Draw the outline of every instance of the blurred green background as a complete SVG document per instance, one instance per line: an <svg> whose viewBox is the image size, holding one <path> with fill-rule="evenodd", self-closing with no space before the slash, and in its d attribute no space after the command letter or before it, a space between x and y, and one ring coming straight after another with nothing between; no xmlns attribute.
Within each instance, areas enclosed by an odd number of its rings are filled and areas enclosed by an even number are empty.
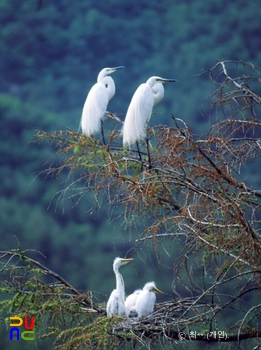
<svg viewBox="0 0 261 350"><path fill-rule="evenodd" d="M70 201L60 202L55 194L64 187L57 181L38 174L48 166L48 160L55 154L46 142L41 144L32 141L37 128L47 131L64 130L68 127L78 131L82 107L89 89L96 81L99 71L105 67L124 65L125 69L112 74L116 85L116 92L107 109L123 119L134 91L152 75L178 79L179 83L165 85L165 97L155 109L158 113L151 118L150 125L172 124L171 113L187 122L196 134L204 134L211 122L204 106L205 99L214 91L207 74L199 75L203 70L210 68L219 60L240 60L259 65L261 57L261 8L255 1L195 0L153 0L149 1L95 0L43 0L40 8L37 0L2 0L0 4L1 33L0 38L0 151L1 191L0 204L1 250L16 248L18 239L22 249L28 248L41 251L47 258L41 260L46 266L60 274L83 293L89 289L101 292L100 301L105 301L115 284L112 268L112 262L115 256L133 256L136 260L122 269L127 294L153 279L159 288L170 295L157 298L160 302L171 297L174 278L172 268L179 245L168 249L169 255L161 248L159 265L151 246L144 244L133 250L135 240L143 228L141 220L134 226L126 228L121 220L116 220L122 209L111 210L106 202L98 210L88 211L93 203L92 196L85 196L76 206ZM247 173L250 182L260 185L259 174ZM41 257L32 253L35 258Z"/></svg>

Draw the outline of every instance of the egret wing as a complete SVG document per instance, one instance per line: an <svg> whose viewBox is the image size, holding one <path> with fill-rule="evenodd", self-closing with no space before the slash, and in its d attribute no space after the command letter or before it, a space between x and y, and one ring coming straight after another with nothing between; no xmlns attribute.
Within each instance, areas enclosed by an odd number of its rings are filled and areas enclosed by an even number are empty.
<svg viewBox="0 0 261 350"><path fill-rule="evenodd" d="M136 310L137 312L139 317L146 316L152 313L154 308L155 300L156 302L156 297L155 293L144 290L139 294L139 295L137 299L136 306Z"/></svg>
<svg viewBox="0 0 261 350"><path fill-rule="evenodd" d="M139 290L135 290L134 293L133 293L126 298L125 303L125 307L127 316L129 316L130 312L132 311L136 311L136 303L138 296L142 291L140 288Z"/></svg>
<svg viewBox="0 0 261 350"><path fill-rule="evenodd" d="M119 309L119 298L118 293L116 289L114 289L111 294L109 300L108 300L106 309L107 313L108 316L117 315L118 315Z"/></svg>
<svg viewBox="0 0 261 350"><path fill-rule="evenodd" d="M85 135L89 136L96 132L100 131L101 125L101 121L106 111L108 103L108 93L105 86L100 83L96 83L90 90L85 102L82 113L81 124L82 131Z"/></svg>
<svg viewBox="0 0 261 350"><path fill-rule="evenodd" d="M150 119L154 102L153 94L150 87L146 84L141 84L136 91L133 96L127 112L123 128L123 144L130 145L146 136L146 124Z"/></svg>

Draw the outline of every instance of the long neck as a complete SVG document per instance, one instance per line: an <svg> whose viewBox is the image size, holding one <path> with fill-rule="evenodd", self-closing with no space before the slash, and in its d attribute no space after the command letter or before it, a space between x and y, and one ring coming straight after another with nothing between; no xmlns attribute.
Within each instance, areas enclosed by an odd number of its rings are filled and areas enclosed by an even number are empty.
<svg viewBox="0 0 261 350"><path fill-rule="evenodd" d="M116 289L123 299L124 300L125 289L124 286L124 281L122 276L117 269L116 271L115 269L116 283Z"/></svg>
<svg viewBox="0 0 261 350"><path fill-rule="evenodd" d="M160 83L156 83L152 88L152 89L154 96L154 105L158 104L162 99L164 95L164 89L163 84Z"/></svg>
<svg viewBox="0 0 261 350"><path fill-rule="evenodd" d="M116 88L115 90L115 84L113 79L109 76L108 76L103 79L103 83L104 83L107 89L108 97L109 100L114 96Z"/></svg>
<svg viewBox="0 0 261 350"><path fill-rule="evenodd" d="M115 84L113 80L110 76L104 76L104 74L99 74L98 77L97 82L100 83L101 83L106 87L108 96L108 101L114 96L115 92Z"/></svg>

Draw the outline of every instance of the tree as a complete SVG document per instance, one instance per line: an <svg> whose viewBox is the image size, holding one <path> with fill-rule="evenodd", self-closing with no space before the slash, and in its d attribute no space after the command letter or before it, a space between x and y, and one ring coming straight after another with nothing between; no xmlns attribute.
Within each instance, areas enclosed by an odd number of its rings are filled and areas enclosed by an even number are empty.
<svg viewBox="0 0 261 350"><path fill-rule="evenodd" d="M130 225L138 218L144 218L145 228L136 241L138 245L146 242L153 245L155 255L160 259L160 248L162 244L170 255L174 246L181 247L173 263L174 278L173 283L173 300L156 305L155 313L141 320L105 316L104 305L99 305L99 295L90 292L83 296L59 276L47 269L18 250L2 253L2 259L7 259L4 265L5 274L19 268L19 264L11 264L11 258L18 257L27 267L21 268L25 275L25 282L7 279L3 290L16 293L15 299L4 303L21 313L24 300L29 300L35 314L49 314L55 325L50 334L56 334L56 349L85 348L119 348L127 345L146 348L168 345L188 348L188 340L225 343L235 342L237 349L242 348L242 341L248 339L247 346L259 344L261 313L260 293L261 289L261 263L260 208L261 196L259 176L253 178L253 182L249 184L247 178L260 164L261 124L259 116L261 104L258 68L249 63L226 61L219 62L207 72L214 85L214 91L210 96L211 106L209 115L211 126L206 136L196 136L185 121L172 115L173 126L161 125L148 129L150 140L150 158L145 142L141 150L141 158L135 149L129 151L122 148L118 125L109 133L108 144L104 146L96 139L80 135L72 130L58 131L52 134L39 131L37 136L39 140L52 140L58 148L59 161L55 161L46 171L46 175L50 174L59 176L64 173L68 174L67 183L58 198L74 197L78 200L88 193L94 193L95 206L105 200L115 207L120 207L126 225ZM60 282L50 283L33 275L37 272L49 276ZM35 306L32 291L41 290L39 297L45 299L45 309L39 299ZM71 324L62 331L62 318L69 314ZM58 324L55 316L60 314ZM214 113L216 122L211 119Z"/></svg>

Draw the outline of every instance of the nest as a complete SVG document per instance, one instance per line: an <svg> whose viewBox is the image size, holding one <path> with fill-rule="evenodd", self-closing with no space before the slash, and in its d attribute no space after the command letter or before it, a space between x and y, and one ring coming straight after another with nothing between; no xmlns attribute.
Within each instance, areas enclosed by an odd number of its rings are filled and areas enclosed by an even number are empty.
<svg viewBox="0 0 261 350"><path fill-rule="evenodd" d="M145 317L140 318L136 317L128 318L121 321L112 327L112 334L118 336L123 333L133 339L135 338L139 340L139 341L163 339L172 341L184 339L190 339L189 326L194 326L200 319L201 325L204 320L209 322L209 317L204 317L204 313L203 309L207 309L207 304L196 304L194 299L187 298L178 301L166 302L155 305L155 311L151 314ZM207 334L201 334L199 341L207 339ZM200 308L202 312L198 312Z"/></svg>

